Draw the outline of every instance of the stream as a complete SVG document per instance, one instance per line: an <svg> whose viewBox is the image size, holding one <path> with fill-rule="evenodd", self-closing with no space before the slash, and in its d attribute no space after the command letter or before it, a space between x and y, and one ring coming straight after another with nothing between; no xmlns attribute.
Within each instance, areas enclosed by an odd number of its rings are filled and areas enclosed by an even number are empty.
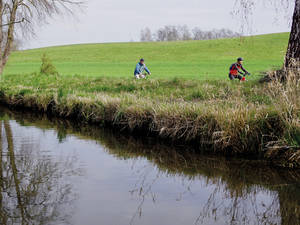
<svg viewBox="0 0 300 225"><path fill-rule="evenodd" d="M244 225L260 224L275 225L300 225L300 170L295 170L272 168L266 162L226 158L224 157L198 154L190 147L167 144L152 138L139 138L107 129L84 125L28 112L14 112L0 106L0 225L37 225L41 224L66 225L171 225Z"/></svg>

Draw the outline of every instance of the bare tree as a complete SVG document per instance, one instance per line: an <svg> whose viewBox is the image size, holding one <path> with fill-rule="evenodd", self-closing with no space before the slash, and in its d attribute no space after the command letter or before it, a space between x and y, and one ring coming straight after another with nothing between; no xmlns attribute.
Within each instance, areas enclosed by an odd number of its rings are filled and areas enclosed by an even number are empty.
<svg viewBox="0 0 300 225"><path fill-rule="evenodd" d="M166 41L175 41L179 40L179 32L176 26L165 26L165 29L164 27L166 34Z"/></svg>
<svg viewBox="0 0 300 225"><path fill-rule="evenodd" d="M21 49L22 47L22 43L21 39L17 38L15 38L12 45L12 51L16 51Z"/></svg>
<svg viewBox="0 0 300 225"><path fill-rule="evenodd" d="M229 38L240 37L241 35L241 34L228 29L222 29L220 30L214 29L210 31L202 31L200 28L196 27L192 30L193 35L192 39L195 40L208 40L224 38Z"/></svg>
<svg viewBox="0 0 300 225"><path fill-rule="evenodd" d="M12 44L11 51L15 51L20 49L22 46L22 40L20 38L14 37L13 43ZM6 40L7 36L7 32L4 32L3 35L3 39ZM5 46L2 46L1 49L4 49ZM4 43L3 43L4 45L6 44Z"/></svg>
<svg viewBox="0 0 300 225"><path fill-rule="evenodd" d="M166 32L164 28L160 28L156 33L155 37L156 35L156 41L166 41L167 40L167 36Z"/></svg>
<svg viewBox="0 0 300 225"><path fill-rule="evenodd" d="M29 31L33 31L33 25L37 22L45 21L49 17L67 12L68 13L72 13L72 6L80 6L83 2L79 0L0 0L0 45L1 49L0 60L0 74L2 74L4 68L7 62L9 56L12 50L13 44L17 30L18 29L24 33Z"/></svg>
<svg viewBox="0 0 300 225"><path fill-rule="evenodd" d="M178 26L179 33L180 39L181 40L190 40L192 39L190 30L189 29L187 25L183 25L185 26Z"/></svg>
<svg viewBox="0 0 300 225"><path fill-rule="evenodd" d="M192 31L194 41L195 40L202 40L203 38L203 33L201 29L197 27L195 27Z"/></svg>
<svg viewBox="0 0 300 225"><path fill-rule="evenodd" d="M300 0L296 0L295 5L294 13L293 15L293 19L290 37L288 48L286 56L285 65L286 68L291 66L296 65L299 69L300 65Z"/></svg>
<svg viewBox="0 0 300 225"><path fill-rule="evenodd" d="M219 30L215 29L210 31L202 31L200 28L196 27L193 29L191 31L187 25L179 26L175 26L169 25L158 29L152 36L152 40L159 41L171 41L192 40L207 40L221 38L227 38L238 37L242 35L240 34L232 31L228 29L223 29ZM141 41L148 41L146 36L150 36L151 32L149 28L149 30L147 30L146 29L141 31Z"/></svg>
<svg viewBox="0 0 300 225"><path fill-rule="evenodd" d="M151 31L147 26L146 28L141 30L141 35L140 40L143 42L149 42L153 41L153 39Z"/></svg>
<svg viewBox="0 0 300 225"><path fill-rule="evenodd" d="M11 127L10 122L6 121L0 121L0 224L6 225L11 224L20 224L24 225L39 224L61 224L62 222L67 224L73 209L69 206L76 200L77 196L72 183L68 178L80 175L80 171L76 166L76 158L72 157L66 157L63 161L41 155L39 146L32 143L28 144L28 141L15 139L13 133L14 129ZM15 141L18 141L19 147L15 147ZM6 143L4 143L5 138L1 138L6 136Z"/></svg>
<svg viewBox="0 0 300 225"><path fill-rule="evenodd" d="M292 24L286 57L285 58L284 69L296 68L299 72L300 64L300 0L269 0L265 2L270 4L279 12L290 7L294 6L294 11L292 19ZM243 19L244 22L248 20L249 15L251 15L255 5L263 2L259 0L236 0L235 11L232 13L239 15L239 17ZM288 12L290 11L286 10Z"/></svg>

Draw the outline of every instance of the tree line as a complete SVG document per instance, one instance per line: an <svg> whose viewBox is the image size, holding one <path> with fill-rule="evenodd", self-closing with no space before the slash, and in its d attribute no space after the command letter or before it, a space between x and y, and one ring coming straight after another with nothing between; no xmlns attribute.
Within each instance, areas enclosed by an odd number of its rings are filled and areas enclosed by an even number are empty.
<svg viewBox="0 0 300 225"><path fill-rule="evenodd" d="M198 27L191 29L186 25L181 26L167 25L153 32L150 28L147 27L141 30L140 35L140 41L142 42L163 41L171 41L194 40L210 40L214 39L227 38L240 37L241 35L240 33L233 31L229 29L214 29L209 31L205 31L201 29Z"/></svg>

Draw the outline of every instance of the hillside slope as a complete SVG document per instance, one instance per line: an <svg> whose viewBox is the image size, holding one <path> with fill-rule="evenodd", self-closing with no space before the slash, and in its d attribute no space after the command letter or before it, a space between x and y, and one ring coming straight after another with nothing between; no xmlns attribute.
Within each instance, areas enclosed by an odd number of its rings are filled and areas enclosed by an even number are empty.
<svg viewBox="0 0 300 225"><path fill-rule="evenodd" d="M94 76L110 76L117 77L132 76L133 71L136 63L140 57L144 57L148 66L154 77L181 77L207 79L227 77L228 69L229 65L234 62L239 55L245 57L245 67L255 75L250 79L254 79L260 72L268 70L274 67L281 67L288 42L288 33L280 33L243 38L202 41L165 42L145 43L120 43L98 44L89 44L62 46L36 49L14 52L11 57L5 71L5 74L17 74L30 73L39 70L41 54L47 53L53 61L62 75L72 75L76 74Z"/></svg>

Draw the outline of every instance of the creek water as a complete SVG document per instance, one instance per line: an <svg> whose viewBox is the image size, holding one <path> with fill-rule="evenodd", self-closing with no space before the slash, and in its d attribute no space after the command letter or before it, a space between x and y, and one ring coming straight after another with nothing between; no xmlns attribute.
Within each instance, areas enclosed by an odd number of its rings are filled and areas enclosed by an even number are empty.
<svg viewBox="0 0 300 225"><path fill-rule="evenodd" d="M114 132L110 130L76 124L71 122L48 118L45 116L11 111L1 106L0 111L0 141L0 224L6 225L11 224L102 225L186 225L203 224L207 225L242 224L284 224L288 225L300 224L300 171L271 168L264 162L208 156L193 153L192 149L184 146L176 147L168 146L150 138L137 138Z"/></svg>

